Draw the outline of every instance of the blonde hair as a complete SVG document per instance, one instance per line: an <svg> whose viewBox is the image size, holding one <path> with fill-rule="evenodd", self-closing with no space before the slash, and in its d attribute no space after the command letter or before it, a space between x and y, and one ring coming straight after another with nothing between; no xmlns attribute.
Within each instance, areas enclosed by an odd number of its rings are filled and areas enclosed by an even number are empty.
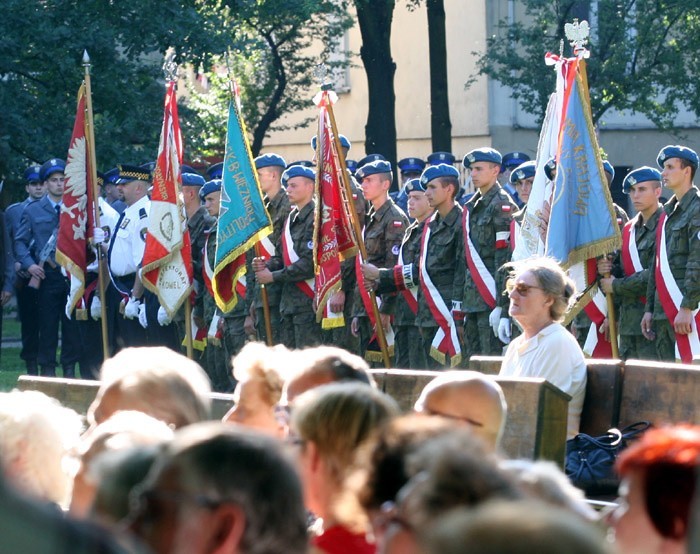
<svg viewBox="0 0 700 554"><path fill-rule="evenodd" d="M271 347L259 342L252 342L246 344L232 360L233 374L237 382L256 381L263 383L264 387L264 399L271 407L280 401L284 384L284 379L282 375L282 369L291 352L282 345Z"/></svg>

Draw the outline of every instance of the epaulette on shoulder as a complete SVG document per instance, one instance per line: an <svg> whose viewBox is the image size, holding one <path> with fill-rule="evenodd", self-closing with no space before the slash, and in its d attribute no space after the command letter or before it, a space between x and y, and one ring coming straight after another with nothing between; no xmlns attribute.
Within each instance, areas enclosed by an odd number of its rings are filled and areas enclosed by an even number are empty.
<svg viewBox="0 0 700 554"><path fill-rule="evenodd" d="M143 207L139 209L139 219L143 219L147 218L147 213L145 208Z"/></svg>

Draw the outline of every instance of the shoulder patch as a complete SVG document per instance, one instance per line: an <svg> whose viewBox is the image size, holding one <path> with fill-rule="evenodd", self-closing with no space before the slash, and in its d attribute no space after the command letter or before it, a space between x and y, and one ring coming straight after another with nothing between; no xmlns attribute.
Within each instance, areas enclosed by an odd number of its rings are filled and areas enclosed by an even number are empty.
<svg viewBox="0 0 700 554"><path fill-rule="evenodd" d="M392 254L394 255L398 255L399 253L400 248L399 245L394 245L392 248Z"/></svg>
<svg viewBox="0 0 700 554"><path fill-rule="evenodd" d="M508 204L505 204L501 206L501 211L505 213L509 213L512 211L512 207Z"/></svg>
<svg viewBox="0 0 700 554"><path fill-rule="evenodd" d="M393 222L393 226L396 227L401 227L403 226L403 222L399 220L394 220Z"/></svg>
<svg viewBox="0 0 700 554"><path fill-rule="evenodd" d="M309 241L307 244L307 248L311 250L313 249L313 241Z"/></svg>
<svg viewBox="0 0 700 554"><path fill-rule="evenodd" d="M140 231L140 237L145 243L146 239L146 236L148 232L148 229L144 227Z"/></svg>
<svg viewBox="0 0 700 554"><path fill-rule="evenodd" d="M147 218L147 214L146 209L142 207L142 208L139 209L139 217L140 219L144 219Z"/></svg>

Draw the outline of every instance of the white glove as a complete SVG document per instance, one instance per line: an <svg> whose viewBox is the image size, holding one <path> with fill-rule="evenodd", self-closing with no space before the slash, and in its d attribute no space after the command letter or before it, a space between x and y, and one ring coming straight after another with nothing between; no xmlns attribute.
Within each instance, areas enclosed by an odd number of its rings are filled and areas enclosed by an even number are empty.
<svg viewBox="0 0 700 554"><path fill-rule="evenodd" d="M68 319L71 320L71 301L69 296L67 299L67 301L65 307L65 314Z"/></svg>
<svg viewBox="0 0 700 554"><path fill-rule="evenodd" d="M498 338L498 331L500 316L502 311L502 307L495 307L492 311L489 316L489 324L492 328L494 335Z"/></svg>
<svg viewBox="0 0 700 554"><path fill-rule="evenodd" d="M125 307L124 316L129 319L133 319L139 317L139 307L141 304L141 302L133 297L130 297Z"/></svg>
<svg viewBox="0 0 700 554"><path fill-rule="evenodd" d="M138 320L141 326L145 329L149 326L148 325L146 313L146 307L145 302L141 302L139 306L138 313Z"/></svg>
<svg viewBox="0 0 700 554"><path fill-rule="evenodd" d="M102 305L99 296L94 295L91 302L90 309L90 315L93 320L99 320L102 314L101 311Z"/></svg>
<svg viewBox="0 0 700 554"><path fill-rule="evenodd" d="M105 243L107 239L107 235L103 229L99 227L95 227L93 230L93 241L95 245L97 245Z"/></svg>
<svg viewBox="0 0 700 554"><path fill-rule="evenodd" d="M511 339L511 322L509 318L500 318L498 326L498 336L499 340L505 344L509 344Z"/></svg>
<svg viewBox="0 0 700 554"><path fill-rule="evenodd" d="M157 315L158 323L162 326L164 326L170 324L172 320L172 318L168 316L167 312L164 307L160 306Z"/></svg>

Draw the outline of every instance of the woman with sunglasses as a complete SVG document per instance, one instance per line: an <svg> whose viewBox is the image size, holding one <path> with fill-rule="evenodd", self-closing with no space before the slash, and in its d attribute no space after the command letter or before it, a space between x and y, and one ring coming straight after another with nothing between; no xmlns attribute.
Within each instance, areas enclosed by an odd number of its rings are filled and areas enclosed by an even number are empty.
<svg viewBox="0 0 700 554"><path fill-rule="evenodd" d="M510 298L509 314L522 329L522 334L512 341L508 347L499 376L544 378L570 396L567 430L568 439L575 436L578 432L586 385L586 367L583 353L576 340L561 324L570 302L575 294L575 285L554 260L547 258L531 258L514 264L506 287Z"/></svg>

